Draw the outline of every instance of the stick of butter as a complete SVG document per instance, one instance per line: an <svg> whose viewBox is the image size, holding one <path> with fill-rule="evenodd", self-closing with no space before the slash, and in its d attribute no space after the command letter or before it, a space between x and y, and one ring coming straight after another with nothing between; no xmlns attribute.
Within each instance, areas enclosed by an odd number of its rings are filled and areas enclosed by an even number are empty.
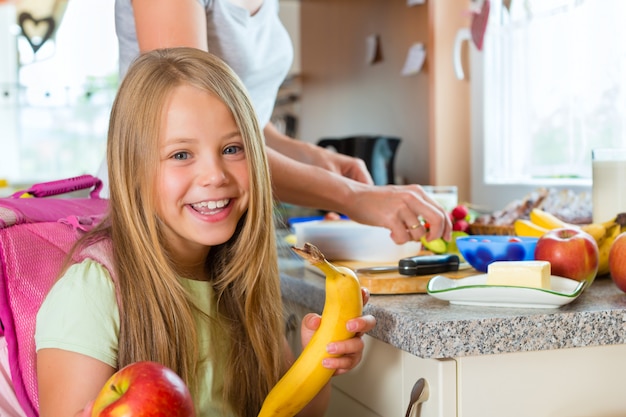
<svg viewBox="0 0 626 417"><path fill-rule="evenodd" d="M488 265L486 285L514 286L550 289L550 284L551 270L549 261L497 261Z"/></svg>

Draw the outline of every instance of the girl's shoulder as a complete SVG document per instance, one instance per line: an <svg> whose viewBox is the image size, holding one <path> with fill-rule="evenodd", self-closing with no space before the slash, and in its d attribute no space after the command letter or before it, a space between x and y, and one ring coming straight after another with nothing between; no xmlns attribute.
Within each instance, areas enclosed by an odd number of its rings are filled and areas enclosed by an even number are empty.
<svg viewBox="0 0 626 417"><path fill-rule="evenodd" d="M96 260L90 258L86 258L81 261L71 265L53 286L48 294L48 298L55 291L89 294L105 294L109 292L114 293L114 287L112 278L107 268L101 263Z"/></svg>
<svg viewBox="0 0 626 417"><path fill-rule="evenodd" d="M81 263L88 259L95 261L105 268L111 279L115 280L115 273L112 241L107 237L102 237L97 240L92 242L87 245L80 248L73 254L72 261L77 264Z"/></svg>
<svg viewBox="0 0 626 417"><path fill-rule="evenodd" d="M70 266L62 277L56 282L48 293L37 314L35 338L37 350L44 348L56 348L80 353L95 358L112 366L117 366L117 335L119 331L119 312L116 300L114 285L105 267L94 259L86 259Z"/></svg>

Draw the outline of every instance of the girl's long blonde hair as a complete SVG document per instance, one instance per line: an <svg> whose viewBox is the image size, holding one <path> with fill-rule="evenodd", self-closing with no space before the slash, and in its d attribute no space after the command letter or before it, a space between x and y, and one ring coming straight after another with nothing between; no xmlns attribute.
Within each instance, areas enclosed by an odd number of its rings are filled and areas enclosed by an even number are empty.
<svg viewBox="0 0 626 417"><path fill-rule="evenodd" d="M107 220L85 238L84 244L109 234L113 244L117 295L120 312L119 367L141 360L157 361L175 370L194 391L199 384L196 372L199 360L208 352L198 352L198 336L195 330L194 307L178 279L180 274L163 239L162 226L156 215L156 202L159 197L153 183L157 175L159 130L164 104L172 89L185 83L219 97L232 112L243 139L249 171L250 191L249 207L232 238L224 244L211 248L206 268L217 298L217 320L203 321L220 327L220 335L226 335L228 348L211 351L214 367L221 367L224 378L224 399L238 416L256 416L266 395L279 378L282 367L283 322L273 218L273 204L269 171L262 137L253 108L242 84L229 67L211 54L192 48L173 48L153 51L140 56L127 73L120 87L111 112L107 150L110 190L110 212Z"/></svg>

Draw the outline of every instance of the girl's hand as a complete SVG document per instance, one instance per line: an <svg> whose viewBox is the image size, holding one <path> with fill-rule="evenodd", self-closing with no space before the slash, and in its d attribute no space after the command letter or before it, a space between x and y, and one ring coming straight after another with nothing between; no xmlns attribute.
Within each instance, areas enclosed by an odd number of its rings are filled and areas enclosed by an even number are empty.
<svg viewBox="0 0 626 417"><path fill-rule="evenodd" d="M90 401L85 407L84 409L76 414L75 417L91 417L93 405L94 401Z"/></svg>
<svg viewBox="0 0 626 417"><path fill-rule="evenodd" d="M341 356L324 359L323 366L329 369L335 369L334 375L339 375L345 373L354 368L361 362L364 344L361 338L362 335L372 330L376 324L376 319L371 315L364 315L350 320L345 324L348 331L356 333L354 337L343 341L331 341L327 346L328 353L336 354ZM321 315L310 313L303 318L301 331L302 339L302 345L306 346L314 333L319 327L321 323ZM365 305L369 299L369 292L366 288L362 288L363 301Z"/></svg>

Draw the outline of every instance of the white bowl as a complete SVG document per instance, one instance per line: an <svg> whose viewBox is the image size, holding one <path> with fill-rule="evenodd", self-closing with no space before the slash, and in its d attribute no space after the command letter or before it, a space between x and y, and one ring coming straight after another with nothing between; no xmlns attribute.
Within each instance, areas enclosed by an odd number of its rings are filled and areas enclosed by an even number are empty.
<svg viewBox="0 0 626 417"><path fill-rule="evenodd" d="M417 255L421 249L421 243L413 241L398 245L391 239L389 230L385 228L365 225L349 220L322 220L297 223L292 225L295 232L297 245L301 247L304 243L308 242L318 247L328 260L336 260L372 262L396 262L402 258Z"/></svg>

